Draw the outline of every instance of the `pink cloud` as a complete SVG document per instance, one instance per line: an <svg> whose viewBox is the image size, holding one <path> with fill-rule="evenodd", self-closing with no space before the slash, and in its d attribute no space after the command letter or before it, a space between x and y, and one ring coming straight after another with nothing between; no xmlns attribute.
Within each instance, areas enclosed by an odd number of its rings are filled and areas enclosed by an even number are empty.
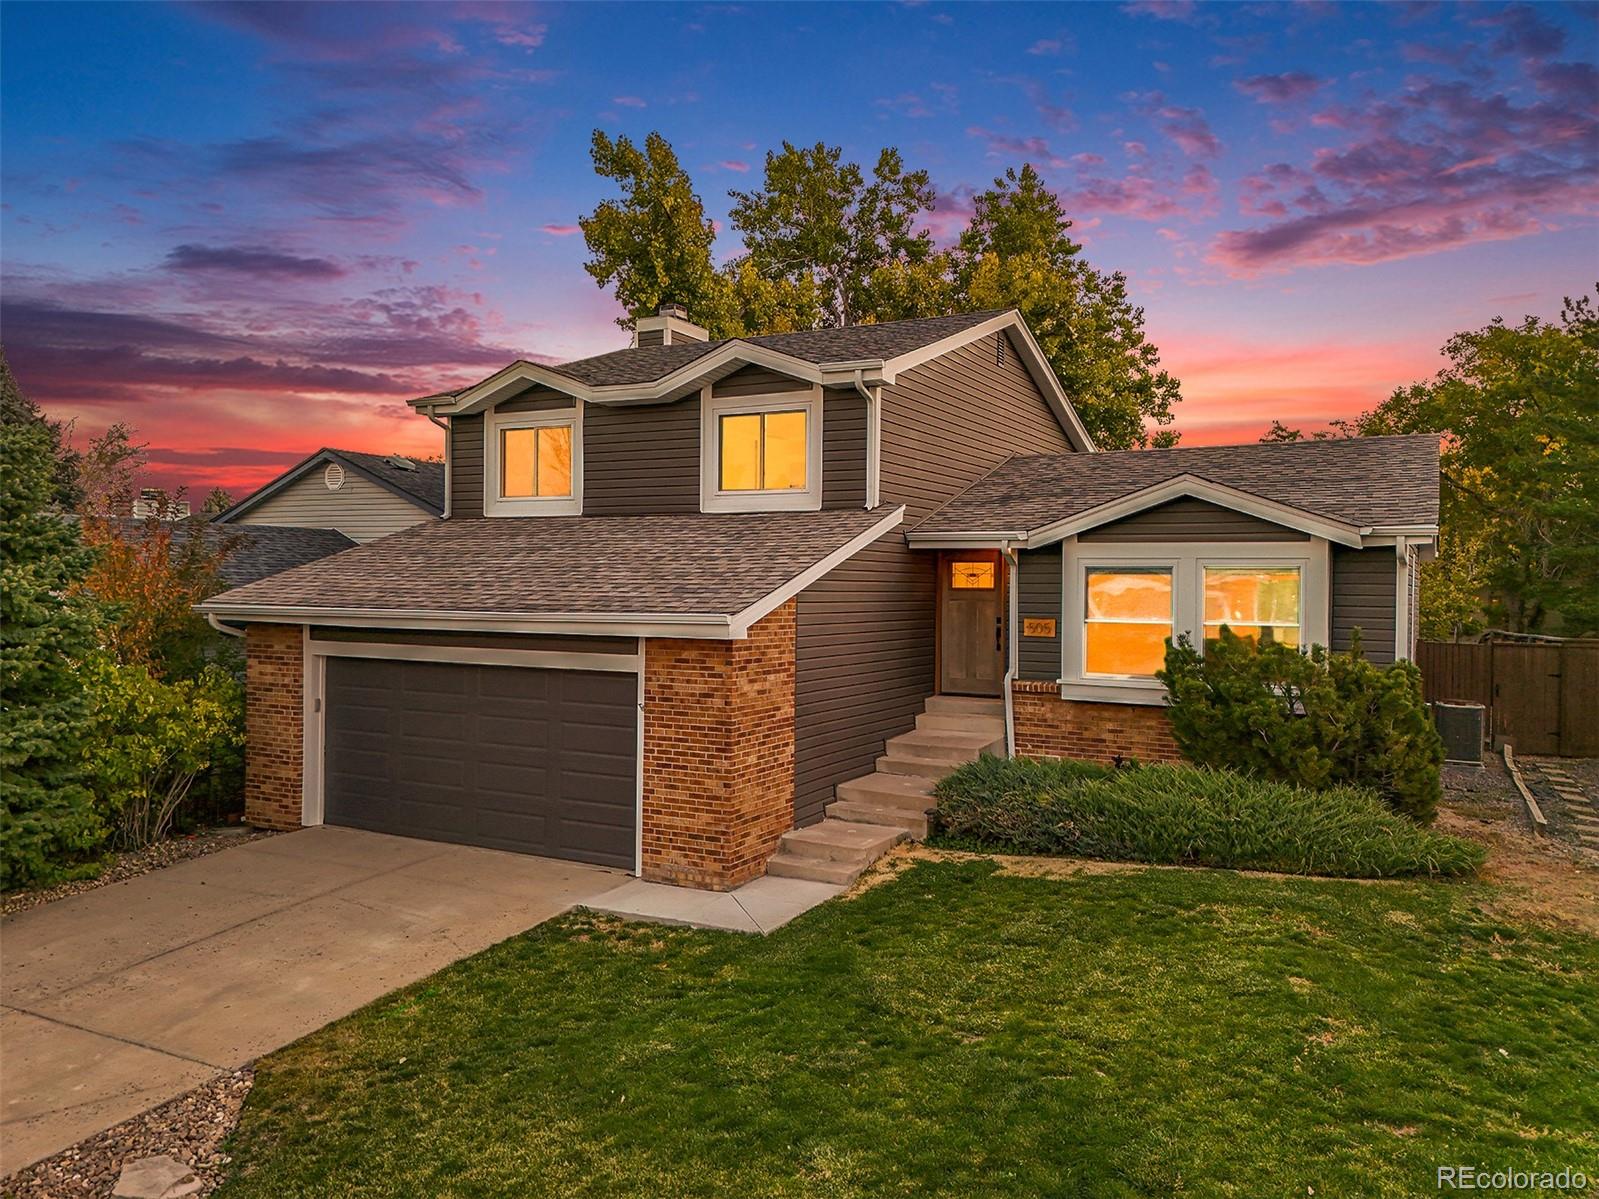
<svg viewBox="0 0 1599 1199"><path fill-rule="evenodd" d="M1277 74L1259 74L1234 81L1234 88L1261 103L1279 104L1300 101L1312 95L1324 84L1324 80L1304 72L1291 71Z"/></svg>
<svg viewBox="0 0 1599 1199"><path fill-rule="evenodd" d="M1130 0L1122 6L1121 12L1131 16L1143 16L1158 20L1192 24L1198 16L1198 7L1194 0Z"/></svg>
<svg viewBox="0 0 1599 1199"><path fill-rule="evenodd" d="M1037 56L1055 56L1060 54L1062 50L1062 42L1058 39L1039 39L1030 45L1025 53Z"/></svg>
<svg viewBox="0 0 1599 1199"><path fill-rule="evenodd" d="M612 103L622 107L641 109L647 107L647 103L643 98L632 95L613 96Z"/></svg>
<svg viewBox="0 0 1599 1199"><path fill-rule="evenodd" d="M1054 152L1044 138L1036 136L1016 136L978 126L970 126L966 131L969 136L981 139L987 144L989 157L1014 160L1022 159L1054 168L1061 168L1067 165L1066 161Z"/></svg>
<svg viewBox="0 0 1599 1199"><path fill-rule="evenodd" d="M574 224L546 224L541 227L543 232L548 235L558 237L568 237L581 233L581 227Z"/></svg>
<svg viewBox="0 0 1599 1199"><path fill-rule="evenodd" d="M738 173L746 173L751 169L749 163L743 160L729 159L725 159L718 162L717 166L721 169Z"/></svg>

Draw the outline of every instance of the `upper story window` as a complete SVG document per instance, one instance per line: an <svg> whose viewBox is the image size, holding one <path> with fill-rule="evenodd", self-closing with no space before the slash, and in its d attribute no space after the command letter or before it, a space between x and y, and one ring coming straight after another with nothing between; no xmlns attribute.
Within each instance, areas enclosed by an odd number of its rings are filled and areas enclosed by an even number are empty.
<svg viewBox="0 0 1599 1199"><path fill-rule="evenodd" d="M491 413L485 422L485 512L491 515L575 515L581 513L581 407L552 411Z"/></svg>
<svg viewBox="0 0 1599 1199"><path fill-rule="evenodd" d="M707 512L742 512L776 510L813 510L821 507L821 465L822 404L820 388L763 396L718 396L702 393L701 452L701 508Z"/></svg>

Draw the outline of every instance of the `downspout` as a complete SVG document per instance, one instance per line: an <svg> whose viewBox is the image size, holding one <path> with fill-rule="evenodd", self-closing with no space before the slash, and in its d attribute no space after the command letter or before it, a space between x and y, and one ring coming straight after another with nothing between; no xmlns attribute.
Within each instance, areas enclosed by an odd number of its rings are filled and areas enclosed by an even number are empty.
<svg viewBox="0 0 1599 1199"><path fill-rule="evenodd" d="M1006 749L1006 758L1014 758L1016 754L1015 723L1012 685L1018 671L1019 659L1019 561L1011 543L1007 541L1002 544L1002 554L1007 564L1008 605L1007 667L1003 682L1003 697Z"/></svg>
<svg viewBox="0 0 1599 1199"><path fill-rule="evenodd" d="M868 510L876 508L880 502L880 464L881 410L880 397L865 385L863 369L857 368L854 372L853 380L854 388L866 403L866 424L867 430L866 497L865 506Z"/></svg>
<svg viewBox="0 0 1599 1199"><path fill-rule="evenodd" d="M445 448L444 461L445 469L444 492L444 507L441 519L447 519L451 516L452 484L452 471L451 467L452 457L450 441L450 424L436 416L434 409L427 409L424 414L430 422L445 432Z"/></svg>
<svg viewBox="0 0 1599 1199"><path fill-rule="evenodd" d="M214 613L205 613L205 617L209 625L221 634L234 637L245 637L244 631L223 623Z"/></svg>

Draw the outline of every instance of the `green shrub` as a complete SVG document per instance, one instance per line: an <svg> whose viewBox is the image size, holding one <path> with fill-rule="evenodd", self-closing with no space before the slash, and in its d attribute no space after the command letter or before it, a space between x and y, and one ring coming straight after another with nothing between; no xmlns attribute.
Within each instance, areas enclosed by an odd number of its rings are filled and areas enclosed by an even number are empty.
<svg viewBox="0 0 1599 1199"><path fill-rule="evenodd" d="M1350 653L1332 653L1317 645L1307 653L1279 644L1257 644L1222 628L1220 639L1207 646L1203 656L1183 637L1169 647L1160 679L1167 687L1174 738L1190 761L1315 788L1346 784L1374 789L1394 808L1422 824L1432 821L1441 792L1442 744L1423 701L1420 671L1409 661L1378 668L1361 655L1358 636Z"/></svg>
<svg viewBox="0 0 1599 1199"><path fill-rule="evenodd" d="M1318 790L1211 768L1161 765L1117 770L1075 763L984 758L950 774L936 786L935 842L951 847L1029 854L1068 855L1109 860L1267 870L1297 874L1363 878L1469 874L1482 863L1484 850L1475 843L1433 832L1395 814L1370 790L1337 784Z"/></svg>

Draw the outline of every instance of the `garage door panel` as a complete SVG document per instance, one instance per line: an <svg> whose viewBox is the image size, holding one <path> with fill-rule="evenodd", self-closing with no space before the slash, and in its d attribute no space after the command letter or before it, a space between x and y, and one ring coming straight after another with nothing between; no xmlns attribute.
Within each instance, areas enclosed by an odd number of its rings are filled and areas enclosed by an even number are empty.
<svg viewBox="0 0 1599 1199"><path fill-rule="evenodd" d="M632 868L635 861L637 679L631 674L332 657L327 660L324 706L324 819L329 823Z"/></svg>

